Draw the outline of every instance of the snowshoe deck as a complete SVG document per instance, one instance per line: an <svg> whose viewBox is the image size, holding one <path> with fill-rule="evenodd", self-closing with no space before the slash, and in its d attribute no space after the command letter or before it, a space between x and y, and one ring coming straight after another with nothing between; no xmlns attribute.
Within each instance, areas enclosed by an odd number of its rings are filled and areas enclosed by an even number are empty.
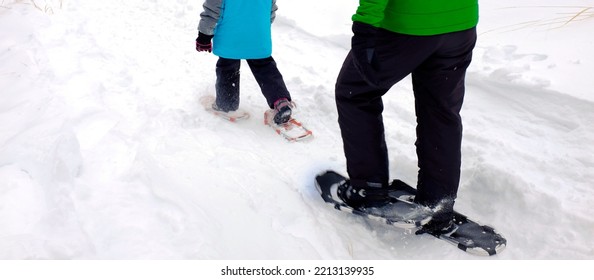
<svg viewBox="0 0 594 280"><path fill-rule="evenodd" d="M338 186L347 179L345 177L333 171L328 171L317 176L315 180L316 186L318 190L325 202L333 205L335 209L346 212L351 213L388 224L403 229L416 229L430 221L432 212L428 208L420 206L410 202L394 199L392 203L387 204L386 206L361 209L356 209L343 202L337 195Z"/></svg>
<svg viewBox="0 0 594 280"><path fill-rule="evenodd" d="M296 142L305 140L309 139L313 136L313 132L302 125L303 124L292 117L288 122L278 125L273 121L274 113L275 113L273 109L269 109L264 114L264 124L271 127L276 133L280 135L287 140L291 142Z"/></svg>
<svg viewBox="0 0 594 280"><path fill-rule="evenodd" d="M374 220L381 221L402 229L420 229L417 233L424 233L421 227L430 221L433 211L413 202L417 190L399 180L395 180L391 186L390 195L394 201L386 206L381 208L355 209L345 204L337 195L338 186L347 179L343 176L333 171L327 171L316 176L315 181L317 189L325 202L333 205L335 209L359 215ZM486 256L496 255L506 248L507 240L492 227L475 222L463 214L454 212L454 228L445 234L430 234L438 239L443 240L470 254Z"/></svg>
<svg viewBox="0 0 594 280"><path fill-rule="evenodd" d="M204 107L206 111L231 122L235 122L248 119L250 115L247 111L240 109L233 111L227 112L214 110L212 106L215 101L215 97L208 95L200 98L200 104Z"/></svg>
<svg viewBox="0 0 594 280"><path fill-rule="evenodd" d="M446 241L464 251L476 255L491 256L499 253L506 248L507 240L491 226L481 224L468 218L467 216L455 211L454 218L455 227L447 233L441 234L430 234L439 239ZM399 180L395 180L391 185L397 186L395 190L390 193L390 196L403 200L413 201L417 191L416 189Z"/></svg>

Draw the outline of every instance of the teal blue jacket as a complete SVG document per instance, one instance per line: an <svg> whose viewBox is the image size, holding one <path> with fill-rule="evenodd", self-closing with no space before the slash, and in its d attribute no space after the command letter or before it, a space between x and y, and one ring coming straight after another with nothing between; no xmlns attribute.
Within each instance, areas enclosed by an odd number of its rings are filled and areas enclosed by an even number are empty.
<svg viewBox="0 0 594 280"><path fill-rule="evenodd" d="M202 12L198 30L203 33L209 35L214 35L213 40L213 53L220 57L232 59L257 59L270 57L272 53L271 24L275 17L276 8L276 0L206 0L203 5L204 11Z"/></svg>

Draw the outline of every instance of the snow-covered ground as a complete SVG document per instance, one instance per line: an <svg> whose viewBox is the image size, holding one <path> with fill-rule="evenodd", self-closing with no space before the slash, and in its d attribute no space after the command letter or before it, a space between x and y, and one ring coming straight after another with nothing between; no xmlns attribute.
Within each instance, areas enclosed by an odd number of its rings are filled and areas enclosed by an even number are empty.
<svg viewBox="0 0 594 280"><path fill-rule="evenodd" d="M277 0L280 9L273 28L274 54L298 108L296 117L314 131L314 140L304 143L287 143L262 123L265 101L247 66L243 68L241 82L242 108L252 113L250 121L230 124L205 112L197 102L202 95L213 94L215 55L195 52L194 41L202 1L140 0L115 1L49 0L33 1L2 1L0 8L0 259L274 259L327 260L366 259L478 259L429 236L419 236L336 211L320 199L312 182L315 174L328 168L346 172L333 95L336 76L349 47L351 17L357 6L358 0ZM594 0L502 0L481 2L481 20L475 58L468 74L464 112L463 173L456 209L497 228L508 238L508 248L493 259L517 260L594 259L594 99L592 74L594 70ZM416 183L415 122L410 81L406 78L385 96L385 118L392 176Z"/></svg>

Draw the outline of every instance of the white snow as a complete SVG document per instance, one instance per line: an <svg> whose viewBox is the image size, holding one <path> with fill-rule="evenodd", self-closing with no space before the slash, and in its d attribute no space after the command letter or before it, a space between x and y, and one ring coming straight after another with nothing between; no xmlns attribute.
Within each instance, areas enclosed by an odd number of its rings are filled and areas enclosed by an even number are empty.
<svg viewBox="0 0 594 280"><path fill-rule="evenodd" d="M304 143L288 143L263 124L264 99L246 64L242 65L241 107L251 113L252 119L234 124L214 117L199 106L199 97L214 93L215 55L195 52L194 42L202 1L138 0L116 1L48 0L34 1L2 1L0 15L0 259L233 259L322 260L373 259L478 259L430 236L419 236L334 210L319 197L312 182L315 174L328 168L346 173L333 95L335 79L349 48L351 16L358 5L358 0L278 0L279 12L273 27L274 57L299 108L295 116L314 131L314 140ZM467 78L467 93L463 110L464 130L462 179L456 209L495 227L508 238L508 248L493 259L509 260L594 259L594 101L592 72L594 68L594 0L501 0L481 2L481 19L475 56ZM410 80L406 78L385 96L385 121L392 176L416 184L415 122Z"/></svg>

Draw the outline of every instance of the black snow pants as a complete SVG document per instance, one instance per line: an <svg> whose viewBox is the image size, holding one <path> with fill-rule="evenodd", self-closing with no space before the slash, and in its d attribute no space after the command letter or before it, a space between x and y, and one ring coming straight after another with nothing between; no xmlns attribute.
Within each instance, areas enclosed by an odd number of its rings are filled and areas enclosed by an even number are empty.
<svg viewBox="0 0 594 280"><path fill-rule="evenodd" d="M379 28L374 49L358 50L355 44L347 56L337 79L335 95L349 178L354 186L363 187L377 185L385 186L389 184L389 167L382 115L383 109L382 96L395 84L410 74L412 78L417 121L416 132L416 148L419 169L417 187L417 201L426 205L435 205L443 199L455 199L459 185L461 160L462 125L460 113L465 91L465 75L472 58L472 53L476 40L476 28L463 31L433 36L414 36L395 33Z"/></svg>
<svg viewBox="0 0 594 280"><path fill-rule="evenodd" d="M240 72L241 60L235 59L229 59L220 57L217 62L216 67L216 74L217 78L215 87L216 89L216 103L219 108L225 111L233 111L238 109L240 100ZM291 99L290 94L287 89L282 76L277 67L276 63L272 57L261 59L248 59L246 60L270 108L273 108L274 102L282 98Z"/></svg>

